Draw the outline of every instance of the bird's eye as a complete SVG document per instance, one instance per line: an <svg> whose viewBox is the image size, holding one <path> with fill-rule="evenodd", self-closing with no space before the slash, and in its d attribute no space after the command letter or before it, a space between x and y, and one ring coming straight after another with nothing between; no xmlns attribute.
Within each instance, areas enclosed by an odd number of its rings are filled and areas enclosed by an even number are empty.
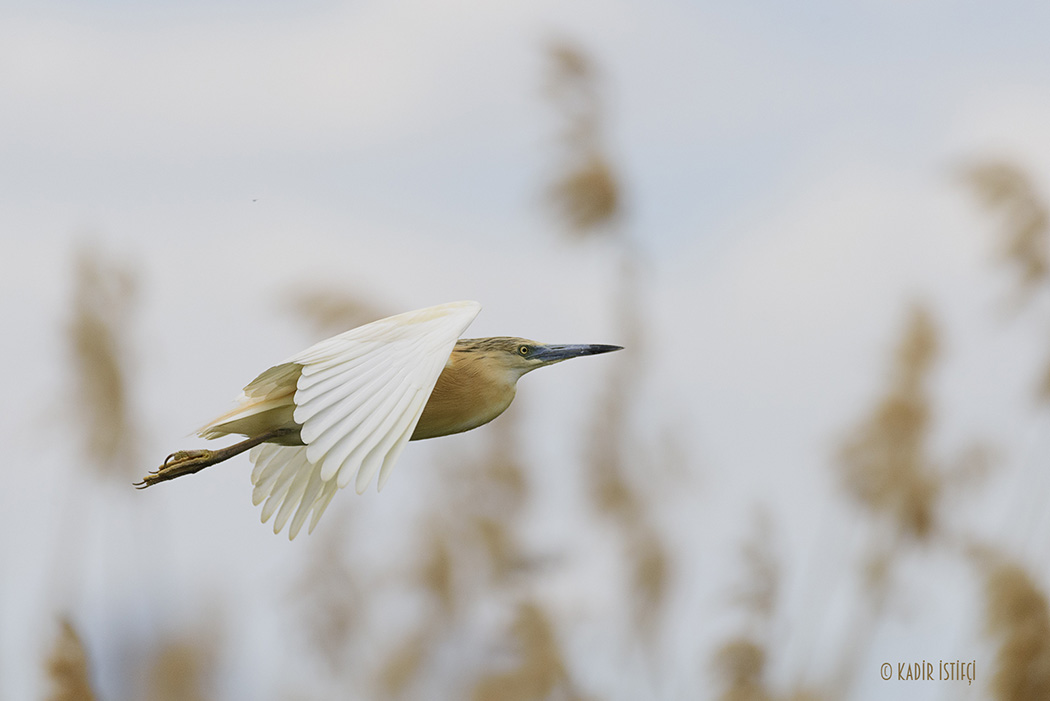
<svg viewBox="0 0 1050 701"><path fill-rule="evenodd" d="M526 345L523 345L519 347L518 351L521 356L525 357L529 355L531 351L530 347Z"/></svg>

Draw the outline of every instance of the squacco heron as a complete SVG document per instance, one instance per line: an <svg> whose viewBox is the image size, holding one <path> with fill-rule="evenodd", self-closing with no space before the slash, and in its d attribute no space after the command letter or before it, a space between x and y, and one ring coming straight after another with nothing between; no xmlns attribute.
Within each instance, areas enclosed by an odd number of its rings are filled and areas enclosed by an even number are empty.
<svg viewBox="0 0 1050 701"><path fill-rule="evenodd" d="M289 539L295 538L309 516L311 532L337 490L352 482L361 494L378 471L377 489L382 488L407 441L431 438L472 430L496 418L512 403L519 378L532 370L576 357L621 350L613 345L549 345L517 337L458 338L482 309L478 302L464 301L436 306L375 321L320 342L280 364L266 370L245 387L234 409L203 426L197 433L206 440L237 433L248 439L219 450L179 450L136 485L143 488L201 470L248 450L252 464L253 503L263 503L262 522L276 514L273 531L278 534L290 520Z"/></svg>

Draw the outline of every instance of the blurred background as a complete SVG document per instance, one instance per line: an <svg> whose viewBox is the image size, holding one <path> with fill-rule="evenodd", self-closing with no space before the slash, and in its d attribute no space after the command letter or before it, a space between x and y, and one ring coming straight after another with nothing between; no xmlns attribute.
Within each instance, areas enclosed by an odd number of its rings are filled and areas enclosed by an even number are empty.
<svg viewBox="0 0 1050 701"><path fill-rule="evenodd" d="M5 369L0 428L0 699L474 699L721 699L725 700L1050 699L1050 433L1050 261L1047 244L1050 191L1050 5L880 1L811 3L357 1L137 3L131 1L0 1L0 363ZM290 542L258 522L246 457L140 493L130 485L176 449L204 446L193 434L258 373L319 339L382 316L462 298L485 305L468 336L518 335L556 343L621 343L626 351L529 375L510 411L479 431L409 445L383 494L340 492L312 535ZM908 675L930 662L933 680Z"/></svg>

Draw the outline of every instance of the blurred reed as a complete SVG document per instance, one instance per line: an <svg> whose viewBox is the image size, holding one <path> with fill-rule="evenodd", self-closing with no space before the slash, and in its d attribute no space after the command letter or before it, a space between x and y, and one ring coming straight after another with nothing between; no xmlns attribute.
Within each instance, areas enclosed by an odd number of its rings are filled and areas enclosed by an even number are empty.
<svg viewBox="0 0 1050 701"><path fill-rule="evenodd" d="M851 694L853 684L864 671L859 668L894 588L894 572L906 545L922 544L924 555L936 548L955 557L961 553L957 546L970 544L969 535L952 532L947 516L949 496L957 496L982 482L989 472L990 452L981 442L974 440L951 460L936 460L930 450L934 408L928 385L940 353L941 336L930 310L916 303L908 311L882 395L841 444L837 454L838 477L848 496L874 519L877 527L862 547L860 579L869 603L862 607L851 626L851 638L840 648L842 663L833 687L842 698Z"/></svg>
<svg viewBox="0 0 1050 701"><path fill-rule="evenodd" d="M457 605L453 568L453 561L448 540L449 534L436 522L427 528L427 543L423 547L423 560L416 574L417 580L424 589L430 593L444 615L453 615Z"/></svg>
<svg viewBox="0 0 1050 701"><path fill-rule="evenodd" d="M974 164L964 170L964 176L983 205L1001 216L1002 240L1001 256L1018 274L1018 296L1021 301L1029 301L1038 286L1047 284L1050 262L1050 215L1044 198L1038 191L1031 176L1021 167L1005 161L988 160ZM1037 397L1042 401L1050 401L1050 359L1044 363L1044 369L1036 390Z"/></svg>
<svg viewBox="0 0 1050 701"><path fill-rule="evenodd" d="M205 690L209 686L214 675L214 663L217 645L213 635L203 634L192 638L185 637L167 640L161 645L150 663L146 682L147 688L142 697L151 701L206 701L209 697Z"/></svg>
<svg viewBox="0 0 1050 701"><path fill-rule="evenodd" d="M572 166L551 188L550 197L552 204L568 226L569 231L582 235L593 231L613 219L619 208L620 191L611 165L601 153L580 153Z"/></svg>
<svg viewBox="0 0 1050 701"><path fill-rule="evenodd" d="M137 280L132 268L108 258L96 247L84 244L76 251L73 273L72 312L67 327L68 350L72 371L73 396L69 402L82 436L84 462L93 465L100 474L122 479L130 478L137 474L138 431L129 406L128 369L130 350L130 324L137 297Z"/></svg>
<svg viewBox="0 0 1050 701"><path fill-rule="evenodd" d="M433 626L427 625L419 628L404 638L385 659L378 673L378 686L382 691L382 698L395 699L404 697L413 682L420 676L427 658L435 643Z"/></svg>
<svg viewBox="0 0 1050 701"><path fill-rule="evenodd" d="M337 334L392 314L385 305L372 302L366 295L339 288L304 284L288 291L282 298L288 314L308 326L320 336L328 336Z"/></svg>
<svg viewBox="0 0 1050 701"><path fill-rule="evenodd" d="M932 315L924 306L915 303L908 311L901 337L896 347L883 394L843 441L838 449L836 465L839 480L847 495L873 518L877 527L862 545L860 580L868 601L856 610L850 627L851 635L838 649L838 667L827 687L844 699L852 694L854 686L864 673L860 667L867 654L891 593L895 565L905 543L929 543L939 524L937 517L943 479L928 450L932 405L927 384L938 355L939 337Z"/></svg>
<svg viewBox="0 0 1050 701"><path fill-rule="evenodd" d="M714 671L722 686L722 690L718 697L722 701L770 701L773 697L766 688L763 678L766 661L766 651L759 643L748 637L742 637L727 640L717 650L714 662Z"/></svg>
<svg viewBox="0 0 1050 701"><path fill-rule="evenodd" d="M712 665L715 676L721 687L719 698L723 701L770 701L774 693L768 688L765 676L769 628L774 611L779 583L779 567L773 547L771 523L768 514L763 511L755 511L752 533L739 545L742 573L732 590L731 601L743 610L747 621L746 630L732 636L716 648Z"/></svg>
<svg viewBox="0 0 1050 701"><path fill-rule="evenodd" d="M352 653L363 623L367 587L359 581L359 568L348 560L347 545L354 532L344 510L334 510L327 528L319 529L317 536L321 541L312 546L310 556L302 573L295 581L289 595L296 613L291 622L307 644L307 650L316 658L321 660L330 674L339 676L353 668L354 657Z"/></svg>
<svg viewBox="0 0 1050 701"><path fill-rule="evenodd" d="M740 555L742 564L743 576L733 590L732 601L749 613L753 620L764 626L768 623L774 614L780 582L780 567L774 548L774 531L771 517L766 510L755 510L752 522L752 533L740 544Z"/></svg>
<svg viewBox="0 0 1050 701"><path fill-rule="evenodd" d="M666 597L672 568L671 554L653 521L649 501L629 476L633 473L653 473L649 465L636 464L646 452L641 447L629 413L644 366L644 326L642 320L641 254L626 234L623 191L608 154L604 133L606 118L600 72L593 60L577 44L563 40L549 44L546 95L561 123L560 133L561 153L559 172L553 176L548 192L549 203L572 237L597 237L610 240L620 248L620 270L615 277L618 285L611 296L618 340L627 350L613 365L588 433L587 476L595 507L618 527L630 573L634 622L640 629L652 630Z"/></svg>
<svg viewBox="0 0 1050 701"><path fill-rule="evenodd" d="M997 647L989 690L996 701L1032 701L1050 698L1050 608L1045 590L1023 566L1004 558L994 545L982 543L974 546L975 558L984 578L986 632ZM1031 302L1038 287L1045 288L1050 270L1050 216L1044 197L1038 190L1031 175L1018 165L1003 160L985 160L964 169L964 176L983 205L1001 217L1002 257L1018 276L1018 297L1023 302ZM1035 391L1042 401L1050 400L1050 361ZM988 457L979 453L973 457L979 470ZM1027 478L1021 488L1030 488Z"/></svg>
<svg viewBox="0 0 1050 701"><path fill-rule="evenodd" d="M489 449L477 463L468 463L460 480L461 489L452 502L469 531L468 537L456 540L471 543L486 564L487 577L493 586L504 587L514 574L528 574L528 558L523 550L517 533L519 519L532 495L525 465L520 456L524 453L520 410L489 425Z"/></svg>
<svg viewBox="0 0 1050 701"><path fill-rule="evenodd" d="M990 686L992 697L998 701L1042 701L1050 698L1050 610L1045 592L1024 568L1014 563L999 561L985 561L985 618L988 634L997 645Z"/></svg>
<svg viewBox="0 0 1050 701"><path fill-rule="evenodd" d="M741 573L731 590L730 599L744 614L744 629L728 638L715 649L712 661L712 669L720 691L717 698L721 701L800 701L804 699L815 701L823 697L814 691L797 689L782 693L776 690L768 677L769 658L779 652L773 642L772 627L777 607L782 576L781 568L775 548L775 536L772 519L766 511L759 509L754 512L751 531L739 547Z"/></svg>
<svg viewBox="0 0 1050 701"><path fill-rule="evenodd" d="M471 697L474 701L541 701L552 698L557 691L557 697L575 701L584 699L574 688L564 662L564 657L557 640L553 623L547 613L535 603L527 601L520 605L511 632L515 643L517 663L513 668L484 674L474 685Z"/></svg>
<svg viewBox="0 0 1050 701"><path fill-rule="evenodd" d="M938 351L938 336L932 317L924 307L917 305L910 310L903 335L897 350L886 392L843 444L838 455L840 478L848 494L872 513L888 520L901 534L922 540L930 536L935 526L937 500L942 490L942 482L937 469L928 453L927 444L931 415L930 401L926 383Z"/></svg>
<svg viewBox="0 0 1050 701"><path fill-rule="evenodd" d="M1002 257L1018 272L1020 293L1027 297L1037 285L1045 281L1048 273L1048 211L1029 174L1017 165L1004 161L990 160L976 163L964 169L963 175L982 203L1002 216Z"/></svg>
<svg viewBox="0 0 1050 701"><path fill-rule="evenodd" d="M474 460L455 456L444 466L450 475L440 481L440 493L433 495L434 509L422 523L414 582L430 603L428 610L390 655L380 671L379 685L389 697L400 697L413 688L435 688L438 679L427 679L424 674L438 675L442 672L427 666L437 650L449 644L471 626L481 608L494 602L504 606L518 597L513 582L532 575L517 535L519 517L530 493L524 467L520 462L519 414L512 409L485 428L489 448ZM483 664L476 672L481 679L491 679ZM465 670L457 670L450 677L461 676ZM510 698L544 698L524 695ZM507 693L524 694L524 689Z"/></svg>
<svg viewBox="0 0 1050 701"><path fill-rule="evenodd" d="M713 663L713 669L717 685L720 689L717 699L721 701L824 701L830 697L812 689L797 689L782 693L772 690L767 679L769 662L767 647L750 636L744 635L725 641L716 651Z"/></svg>
<svg viewBox="0 0 1050 701"><path fill-rule="evenodd" d="M561 165L547 192L549 202L555 212L567 226L569 232L582 237L610 227L615 223L622 210L622 191L614 169L606 153L604 134L605 113L601 99L599 71L594 63L579 47L568 41L554 41L547 47L548 66L545 93L561 120Z"/></svg>
<svg viewBox="0 0 1050 701"><path fill-rule="evenodd" d="M46 669L51 689L47 697L48 701L92 701L96 699L90 680L88 656L83 643L73 624L66 617L59 620L59 634L46 661Z"/></svg>

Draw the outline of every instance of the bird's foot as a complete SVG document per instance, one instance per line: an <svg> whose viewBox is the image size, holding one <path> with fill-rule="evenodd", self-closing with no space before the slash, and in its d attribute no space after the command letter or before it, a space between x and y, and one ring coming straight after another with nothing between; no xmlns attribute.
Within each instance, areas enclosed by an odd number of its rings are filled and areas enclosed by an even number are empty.
<svg viewBox="0 0 1050 701"><path fill-rule="evenodd" d="M168 456L160 467L146 475L140 482L134 483L135 488L143 489L157 483L170 480L188 474L193 474L215 463L217 455L215 451L200 449L177 451Z"/></svg>
<svg viewBox="0 0 1050 701"><path fill-rule="evenodd" d="M168 456L160 467L146 475L140 482L134 483L135 488L143 489L157 483L170 480L184 475L191 474L240 454L264 442L282 438L294 434L298 434L298 427L279 427L227 447L215 450L198 449L177 451Z"/></svg>
<svg viewBox="0 0 1050 701"><path fill-rule="evenodd" d="M165 467L192 459L213 456L213 451L202 449L195 449L193 450L183 450L177 451L169 455L165 460L162 467Z"/></svg>

